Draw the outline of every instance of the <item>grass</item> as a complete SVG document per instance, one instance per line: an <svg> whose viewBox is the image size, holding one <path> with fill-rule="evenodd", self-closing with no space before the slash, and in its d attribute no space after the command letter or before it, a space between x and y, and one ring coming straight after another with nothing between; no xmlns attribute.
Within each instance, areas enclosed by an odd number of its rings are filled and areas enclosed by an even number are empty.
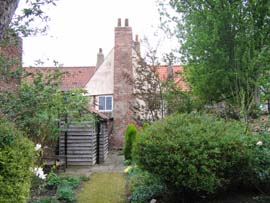
<svg viewBox="0 0 270 203"><path fill-rule="evenodd" d="M118 173L108 173L103 172L105 173L95 173L91 175L89 181L85 182L82 188L79 192L77 196L77 202L80 203L125 203L127 202L126 191L126 182L124 174Z"/></svg>

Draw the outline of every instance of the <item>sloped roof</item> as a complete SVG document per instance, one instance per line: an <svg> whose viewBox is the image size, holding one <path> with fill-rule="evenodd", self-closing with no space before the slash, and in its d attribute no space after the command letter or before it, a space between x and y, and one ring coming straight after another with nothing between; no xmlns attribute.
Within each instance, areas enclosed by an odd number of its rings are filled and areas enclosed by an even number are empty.
<svg viewBox="0 0 270 203"><path fill-rule="evenodd" d="M75 88L85 88L87 84L95 73L96 71L96 67L94 66L84 66L82 67L62 67L58 68L40 67L28 67L24 68L25 71L29 73L34 73L40 72L45 75L48 74L52 73L52 71L59 70L64 73L65 73L63 79L60 89L64 91L69 90ZM183 79L184 78L180 75L183 71L183 66L178 65L174 65L173 67L172 65L174 76L174 81L182 90L186 91L190 90L187 84ZM168 73L168 66L166 65L162 65L156 68L160 79L164 81L165 80L167 79ZM29 77L28 76L27 81L32 82L33 78Z"/></svg>
<svg viewBox="0 0 270 203"><path fill-rule="evenodd" d="M184 69L183 66L177 65L173 65L175 66L172 66L173 71L174 81L183 91L188 91L189 89L188 85L187 84L184 80L182 76L181 77L181 72L182 74ZM157 66L157 71L160 79L164 81L165 80L167 79L168 73L168 65L162 65L158 67Z"/></svg>
<svg viewBox="0 0 270 203"><path fill-rule="evenodd" d="M28 67L24 68L25 72L36 74L34 73L40 72L43 74L51 74L54 70L59 70L64 73L64 75L60 88L64 91L69 90L75 88L84 88L88 82L94 74L96 70L95 66L84 66L82 67L61 67L57 68L41 67ZM32 82L33 79L31 77L27 77L27 81Z"/></svg>

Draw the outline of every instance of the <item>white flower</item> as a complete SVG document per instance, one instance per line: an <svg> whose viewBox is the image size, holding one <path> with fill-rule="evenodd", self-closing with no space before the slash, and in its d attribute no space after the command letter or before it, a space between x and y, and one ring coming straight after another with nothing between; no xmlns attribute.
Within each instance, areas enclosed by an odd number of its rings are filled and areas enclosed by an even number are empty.
<svg viewBox="0 0 270 203"><path fill-rule="evenodd" d="M263 144L263 142L261 141L259 141L255 144L258 146L262 146Z"/></svg>
<svg viewBox="0 0 270 203"><path fill-rule="evenodd" d="M34 168L33 172L34 172L36 176L44 180L45 179L46 179L47 174L44 174L44 172L42 168L40 167L36 168Z"/></svg>
<svg viewBox="0 0 270 203"><path fill-rule="evenodd" d="M35 151L37 151L41 149L41 144L36 144L35 149Z"/></svg>

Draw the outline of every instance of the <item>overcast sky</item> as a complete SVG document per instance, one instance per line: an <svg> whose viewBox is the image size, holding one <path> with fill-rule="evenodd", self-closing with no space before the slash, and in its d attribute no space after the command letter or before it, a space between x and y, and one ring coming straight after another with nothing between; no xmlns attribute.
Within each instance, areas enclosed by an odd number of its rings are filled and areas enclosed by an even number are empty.
<svg viewBox="0 0 270 203"><path fill-rule="evenodd" d="M159 36L155 38L155 34L158 29L159 19L158 9L155 0L109 0L105 1L97 0L59 0L56 7L50 7L48 14L50 18L48 35L41 37L32 37L24 38L23 43L23 60L24 66L35 65L34 60L43 60L45 66L51 66L54 59L65 66L90 66L96 64L96 55L99 48L102 48L106 56L113 47L114 39L114 28L117 24L117 18L129 18L129 24L133 30L133 36L138 33L140 40L146 36L149 39L151 46L155 47L158 41L162 39L160 47L161 52L168 52L174 45L168 40L164 40L164 36L159 31Z"/></svg>

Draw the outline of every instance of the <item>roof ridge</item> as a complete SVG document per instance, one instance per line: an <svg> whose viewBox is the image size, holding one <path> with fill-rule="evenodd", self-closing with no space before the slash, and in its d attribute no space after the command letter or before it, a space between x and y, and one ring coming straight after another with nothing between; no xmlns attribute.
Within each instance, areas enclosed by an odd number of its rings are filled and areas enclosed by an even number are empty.
<svg viewBox="0 0 270 203"><path fill-rule="evenodd" d="M68 66L58 67L54 67L44 66L46 67L40 66L29 66L27 67L22 67L25 68L37 68L35 69L42 68L48 68L53 69L60 68L58 69L65 68L96 68L96 66Z"/></svg>

